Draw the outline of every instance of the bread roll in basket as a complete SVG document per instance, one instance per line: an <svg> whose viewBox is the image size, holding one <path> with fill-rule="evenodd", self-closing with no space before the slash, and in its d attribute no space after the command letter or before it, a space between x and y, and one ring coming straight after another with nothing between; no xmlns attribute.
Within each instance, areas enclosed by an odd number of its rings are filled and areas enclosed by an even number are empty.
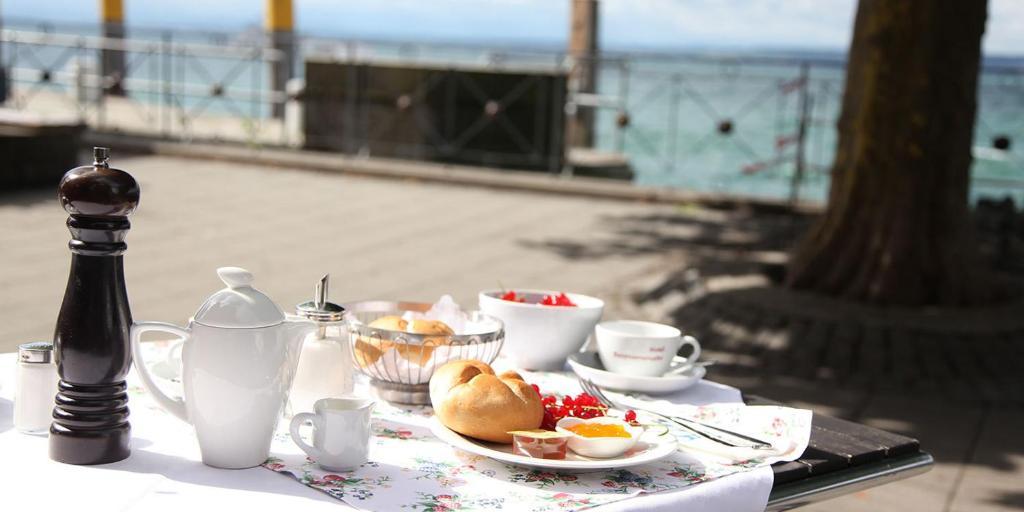
<svg viewBox="0 0 1024 512"><path fill-rule="evenodd" d="M364 368L375 364L386 351L392 348L396 349L400 357L419 366L424 366L431 358L436 347L450 344L448 337L455 333L448 325L440 321L423 319L415 319L410 322L396 315L381 317L369 323L369 327L416 334L433 335L438 336L424 337L421 344L402 343L386 340L379 340L375 343L371 340L361 337L356 339L354 350L356 364Z"/></svg>
<svg viewBox="0 0 1024 512"><path fill-rule="evenodd" d="M482 440L500 443L511 443L512 438L508 431L536 429L540 426L543 418L543 408L539 394L514 371L507 371L497 376L488 364L475 360L459 360L449 362L436 370L430 380L430 397L436 417L448 428L463 435Z"/></svg>
<svg viewBox="0 0 1024 512"><path fill-rule="evenodd" d="M478 311L468 311L458 334L450 334L453 328L443 322L419 317L407 321L403 316L410 312L426 314L434 306L429 303L398 301L362 301L342 305L347 309L346 325L350 335L350 346L355 368L370 378L372 396L388 401L406 404L430 404L428 383L435 369L450 361L471 359L489 362L494 360L502 347L505 335L502 321Z"/></svg>

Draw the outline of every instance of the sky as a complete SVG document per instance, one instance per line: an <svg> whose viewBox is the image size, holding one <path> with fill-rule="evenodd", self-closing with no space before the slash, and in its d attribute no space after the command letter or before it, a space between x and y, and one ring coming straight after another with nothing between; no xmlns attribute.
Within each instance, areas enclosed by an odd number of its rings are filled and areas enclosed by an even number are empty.
<svg viewBox="0 0 1024 512"><path fill-rule="evenodd" d="M625 50L667 50L683 48L844 50L849 43L856 0L602 0L599 38L603 48ZM295 0L297 25L302 32L349 38L555 46L564 46L568 27L569 0ZM125 0L128 26L235 30L261 24L264 0ZM984 43L985 53L991 55L1024 55L1024 0L989 0L989 17ZM96 0L0 0L0 13L7 17L83 23L98 19Z"/></svg>

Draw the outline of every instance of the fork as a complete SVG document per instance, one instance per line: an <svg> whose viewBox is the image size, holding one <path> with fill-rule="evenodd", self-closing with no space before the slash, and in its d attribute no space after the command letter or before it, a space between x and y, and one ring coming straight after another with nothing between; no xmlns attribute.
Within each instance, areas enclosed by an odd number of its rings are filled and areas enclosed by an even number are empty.
<svg viewBox="0 0 1024 512"><path fill-rule="evenodd" d="M654 410L632 406L632 408L654 415L674 423L702 437L724 445L732 447L758 449L769 449L773 448L771 444L762 440L725 429L685 418L665 415ZM593 396L606 407L613 408L623 408L615 404L595 383L582 377L578 379L583 391ZM746 444L737 444L736 439L746 441ZM730 436L735 439L731 441L725 437Z"/></svg>

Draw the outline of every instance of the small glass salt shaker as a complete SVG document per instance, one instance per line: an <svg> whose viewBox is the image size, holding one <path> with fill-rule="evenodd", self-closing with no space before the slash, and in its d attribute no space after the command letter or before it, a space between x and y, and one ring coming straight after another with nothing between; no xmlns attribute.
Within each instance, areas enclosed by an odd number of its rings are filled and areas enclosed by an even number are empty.
<svg viewBox="0 0 1024 512"><path fill-rule="evenodd" d="M353 367L347 331L343 327L345 309L341 306L328 301L329 275L324 275L315 287L314 300L300 304L296 308L298 314L316 322L319 328L304 339L298 365L289 398L290 410L293 414L301 412L313 412L313 403L322 398L335 397L352 394L353 388Z"/></svg>
<svg viewBox="0 0 1024 512"><path fill-rule="evenodd" d="M53 357L53 344L49 342L33 342L19 345L15 386L14 409L14 427L23 433L45 435L49 432L58 382L57 368Z"/></svg>

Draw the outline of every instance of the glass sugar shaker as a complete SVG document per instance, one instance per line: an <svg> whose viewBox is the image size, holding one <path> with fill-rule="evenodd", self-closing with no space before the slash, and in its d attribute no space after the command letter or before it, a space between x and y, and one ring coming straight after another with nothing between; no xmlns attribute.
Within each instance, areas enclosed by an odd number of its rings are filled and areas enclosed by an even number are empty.
<svg viewBox="0 0 1024 512"><path fill-rule="evenodd" d="M315 287L314 300L300 304L296 307L298 314L316 322L319 328L304 339L297 369L289 398L290 410L294 414L300 412L312 412L314 403L319 399L351 394L353 389L353 367L349 345L348 333L343 324L345 313L345 308L328 301L329 275L324 275Z"/></svg>
<svg viewBox="0 0 1024 512"><path fill-rule="evenodd" d="M54 352L53 344L49 342L33 342L19 345L15 387L14 408L14 427L24 433L44 435L48 433L52 420L52 414L58 382L57 368L53 358Z"/></svg>

